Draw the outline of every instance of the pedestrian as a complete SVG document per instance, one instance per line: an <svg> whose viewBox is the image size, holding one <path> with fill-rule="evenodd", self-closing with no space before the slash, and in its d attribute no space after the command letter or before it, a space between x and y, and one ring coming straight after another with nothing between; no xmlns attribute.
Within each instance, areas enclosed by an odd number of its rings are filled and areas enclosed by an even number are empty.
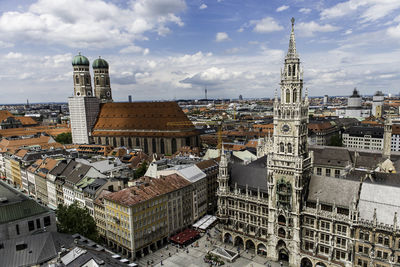
<svg viewBox="0 0 400 267"><path fill-rule="evenodd" d="M281 260L280 262L280 266L282 267L283 266L283 262Z"/></svg>
<svg viewBox="0 0 400 267"><path fill-rule="evenodd" d="M170 252L168 253L169 257L171 257L171 253Z"/></svg>
<svg viewBox="0 0 400 267"><path fill-rule="evenodd" d="M162 266L163 264L162 259L160 263Z"/></svg>

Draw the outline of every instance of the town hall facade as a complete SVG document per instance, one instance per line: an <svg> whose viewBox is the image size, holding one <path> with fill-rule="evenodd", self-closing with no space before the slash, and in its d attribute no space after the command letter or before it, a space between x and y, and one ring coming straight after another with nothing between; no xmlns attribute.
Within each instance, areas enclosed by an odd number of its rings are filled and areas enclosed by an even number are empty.
<svg viewBox="0 0 400 267"><path fill-rule="evenodd" d="M258 159L250 163L244 162L222 149L218 178L219 186L217 191L219 227L223 242L234 246L241 250L250 251L274 261L283 261L294 267L321 267L340 266L385 267L400 266L400 234L398 214L400 210L400 201L394 196L395 192L400 193L400 175L377 167L393 163L390 158L390 154L376 155L348 151L347 148L333 148L321 147L309 149L307 143L308 127L308 93L303 91L303 74L296 48L294 28L293 18L288 51L284 61L280 84L281 94L280 99L275 92L274 111L274 136L265 140L265 144L258 147L257 155ZM349 155L351 163L341 170L339 177L330 175L331 171L321 174L319 170L323 161L324 166L338 167L345 162L343 155ZM313 157L316 150L318 159ZM369 159L363 162L363 158Z"/></svg>

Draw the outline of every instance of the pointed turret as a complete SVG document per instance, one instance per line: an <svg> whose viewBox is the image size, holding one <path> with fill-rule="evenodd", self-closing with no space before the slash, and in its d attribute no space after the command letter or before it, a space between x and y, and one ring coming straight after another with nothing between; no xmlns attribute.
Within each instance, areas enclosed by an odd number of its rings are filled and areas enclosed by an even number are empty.
<svg viewBox="0 0 400 267"><path fill-rule="evenodd" d="M296 45L294 31L294 24L295 20L292 16L291 22L292 26L291 29L291 33L290 38L288 51L287 56L287 58L297 58Z"/></svg>

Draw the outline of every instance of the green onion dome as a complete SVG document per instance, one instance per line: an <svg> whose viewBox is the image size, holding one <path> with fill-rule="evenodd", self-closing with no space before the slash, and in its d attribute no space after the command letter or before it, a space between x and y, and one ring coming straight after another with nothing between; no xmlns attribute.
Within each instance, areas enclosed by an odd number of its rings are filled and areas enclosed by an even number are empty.
<svg viewBox="0 0 400 267"><path fill-rule="evenodd" d="M87 58L79 53L79 54L74 57L72 61L72 65L74 66L79 65L89 66L90 63L89 62L88 58Z"/></svg>
<svg viewBox="0 0 400 267"><path fill-rule="evenodd" d="M93 69L103 68L107 68L108 70L109 66L106 60L105 60L100 57L98 59L94 60L93 64L92 65Z"/></svg>

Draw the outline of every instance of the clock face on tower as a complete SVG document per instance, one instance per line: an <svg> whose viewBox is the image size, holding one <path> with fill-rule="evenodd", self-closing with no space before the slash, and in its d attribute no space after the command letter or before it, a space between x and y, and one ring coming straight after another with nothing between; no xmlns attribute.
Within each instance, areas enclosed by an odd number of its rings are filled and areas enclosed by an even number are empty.
<svg viewBox="0 0 400 267"><path fill-rule="evenodd" d="M281 131L284 133L285 133L289 132L290 128L290 126L286 124L285 124L281 127Z"/></svg>

